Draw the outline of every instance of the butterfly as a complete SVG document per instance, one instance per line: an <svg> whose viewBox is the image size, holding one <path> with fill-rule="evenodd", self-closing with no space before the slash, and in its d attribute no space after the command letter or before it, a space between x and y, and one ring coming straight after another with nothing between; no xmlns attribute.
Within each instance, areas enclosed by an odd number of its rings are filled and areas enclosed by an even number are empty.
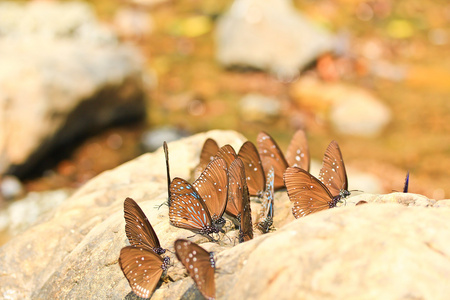
<svg viewBox="0 0 450 300"><path fill-rule="evenodd" d="M208 209L212 219L217 227L221 229L225 222L222 216L224 214L227 202L228 194L228 182L227 165L224 159L220 158L216 158L212 161L211 161L193 184L194 187L205 203Z"/></svg>
<svg viewBox="0 0 450 300"><path fill-rule="evenodd" d="M288 167L284 175L284 178L289 198L293 205L292 211L295 218L299 218L316 212L335 207L338 202L340 201L341 197L340 195L334 196L330 193L329 189L319 180L308 172L303 169L296 167Z"/></svg>
<svg viewBox="0 0 450 300"><path fill-rule="evenodd" d="M333 196L334 197L344 198L350 195L350 193L348 190L348 181L345 167L341 152L337 142L333 140L329 145L326 150L323 161L322 167L319 174L319 178L321 182L325 185Z"/></svg>
<svg viewBox="0 0 450 300"><path fill-rule="evenodd" d="M409 171L408 171L406 176L405 181L403 192L404 193L408 193L409 179Z"/></svg>
<svg viewBox="0 0 450 300"><path fill-rule="evenodd" d="M140 297L145 298L149 298L153 292L163 272L167 270L170 262L169 257L162 258L161 256L155 253L152 249L145 246L136 247L132 246L128 246L121 249L119 260L119 264L134 293Z"/></svg>
<svg viewBox="0 0 450 300"><path fill-rule="evenodd" d="M199 174L207 165L211 161L215 158L219 157L225 159L228 167L229 167L236 157L241 158L244 163L245 171L248 177L246 177L250 195L259 197L263 193L265 184L265 178L261 160L258 152L254 144L249 141L245 142L241 147L237 156L233 147L227 144L220 148L218 146L216 142L212 139L207 139L203 146L200 157L200 162L196 168L195 174Z"/></svg>
<svg viewBox="0 0 450 300"><path fill-rule="evenodd" d="M153 250L157 254L164 254L166 250L161 247L159 240L155 232L148 219L142 210L136 202L131 198L126 198L124 202L124 216L126 224L125 227L125 231L130 244L132 246L136 247L145 246Z"/></svg>
<svg viewBox="0 0 450 300"><path fill-rule="evenodd" d="M194 281L198 289L206 299L215 299L215 284L214 275L216 263L212 252L208 252L204 249L193 242L183 239L179 239L175 241L174 247L176 256L186 269L188 273Z"/></svg>
<svg viewBox="0 0 450 300"><path fill-rule="evenodd" d="M214 159L216 155L219 150L219 147L217 143L214 139L209 138L204 142L200 155L200 159L199 163L196 168L195 167L194 174L195 178L197 178L210 162Z"/></svg>
<svg viewBox="0 0 450 300"><path fill-rule="evenodd" d="M309 150L305 134L303 130L298 130L294 135L289 145L286 154L286 158L283 154L281 150L273 138L265 132L260 132L257 137L258 149L265 172L267 173L272 166L275 172L274 189L276 190L284 187L283 176L286 169L290 166L297 166L306 170L309 171L310 165L310 159Z"/></svg>
<svg viewBox="0 0 450 300"><path fill-rule="evenodd" d="M243 182L242 205L242 210L240 214L239 240L240 243L253 239L253 232L252 219L251 212L250 199L248 191L245 180Z"/></svg>
<svg viewBox="0 0 450 300"><path fill-rule="evenodd" d="M126 223L125 230L126 234L131 245L121 249L119 260L119 264L134 293L140 297L146 298L150 297L164 271L168 268L170 261L169 257L163 257L159 256L167 251L161 247L157 236L146 216L136 202L130 198L126 198L124 202L124 215Z"/></svg>
<svg viewBox="0 0 450 300"><path fill-rule="evenodd" d="M244 164L240 158L236 158L231 164L228 170L228 180L229 184L228 189L228 199L226 208L226 212L233 220L237 227L239 226L241 218L241 213L243 209L242 203L243 205L242 199L245 192L244 190L246 185Z"/></svg>
<svg viewBox="0 0 450 300"><path fill-rule="evenodd" d="M251 196L260 196L263 194L265 185L265 176L263 166L257 149L253 143L247 140L241 147L238 153L238 157L241 159L244 165L245 172L248 189Z"/></svg>
<svg viewBox="0 0 450 300"><path fill-rule="evenodd" d="M263 205L259 217L259 221L256 227L263 233L269 232L270 228L273 224L274 202L274 170L272 167L267 174L267 182L265 191L262 203Z"/></svg>
<svg viewBox="0 0 450 300"><path fill-rule="evenodd" d="M190 183L183 179L177 177L172 180L170 187L171 191L171 197L169 209L169 218L172 225L197 232L205 236L214 241L210 234L219 232L219 229L215 226L205 202L204 201L195 189Z"/></svg>

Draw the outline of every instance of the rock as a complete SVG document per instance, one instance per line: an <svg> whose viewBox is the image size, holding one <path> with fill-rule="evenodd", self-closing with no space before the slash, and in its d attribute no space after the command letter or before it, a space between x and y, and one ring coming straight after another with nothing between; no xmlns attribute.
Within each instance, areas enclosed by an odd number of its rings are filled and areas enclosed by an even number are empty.
<svg viewBox="0 0 450 300"><path fill-rule="evenodd" d="M390 109L378 99L367 91L363 89L340 83L324 83L312 77L304 77L291 85L290 92L291 97L302 106L312 108L316 113L323 114L327 114L330 121L338 132L345 134L364 136L373 136L379 134L390 121L392 117Z"/></svg>
<svg viewBox="0 0 450 300"><path fill-rule="evenodd" d="M0 295L14 299L24 299L32 297L42 299L71 297L78 298L122 298L131 290L117 263L120 249L126 245L126 237L124 231L123 202L126 197L132 197L139 203L147 215L159 237L163 247L171 248L175 238L187 238L193 232L172 227L168 221L168 210L165 205L158 210L155 206L167 201L167 187L165 161L163 152L160 148L157 152L143 155L110 171L104 172L87 183L71 197L55 208L44 219L40 219L34 226L11 240L0 248ZM241 135L231 131L213 131L174 142L169 144L170 166L172 177L189 178L191 172L198 163L199 155L204 141L209 137L216 139L219 144L230 144L238 149L245 140ZM197 235L193 240L197 242L207 240ZM93 289L88 291L85 286L89 286ZM172 261L177 259L172 255Z"/></svg>
<svg viewBox="0 0 450 300"><path fill-rule="evenodd" d="M22 177L35 168L37 163L51 151L72 140L119 121L140 119L145 116L141 57L135 49L118 43L117 38L108 30L97 22L89 6L80 2L56 2L35 1L22 4L11 2L0 2L0 105L2 109L0 116L0 149L0 173L7 173Z"/></svg>
<svg viewBox="0 0 450 300"><path fill-rule="evenodd" d="M333 40L330 34L324 30L315 26L294 8L291 0L268 0L264 1L252 0L236 0L232 5L230 9L218 22L216 35L217 43L217 58L222 65L229 66L241 66L267 70L284 79L290 79L298 75L299 71L320 55L333 50Z"/></svg>
<svg viewBox="0 0 450 300"><path fill-rule="evenodd" d="M197 235L190 239L200 244L209 251L214 251L218 268L215 275L217 299L347 299L351 298L370 299L410 298L431 299L446 299L450 291L450 285L446 284L450 274L449 250L450 230L448 222L449 207L432 207L435 202L414 194L367 195L368 204L354 207L350 197L346 206L324 211L293 221L286 192L277 192L275 196L276 231L262 236L257 233L255 239L235 246L236 231L228 231L219 246ZM174 239L192 236L192 232L170 226L167 206L155 207L168 199L163 150L159 149L97 176L51 212L46 218L0 248L0 293L4 298L15 299L31 298L36 299L122 299L130 292L130 288L118 265L117 259L121 248L127 244L124 229L123 202L126 197L133 197L145 212L164 247L173 252ZM169 143L172 175L187 178L198 162L198 155L207 136L216 139L220 145L229 143L236 148L246 139L232 131L212 131ZM151 299L191 299L199 296L192 280L185 275L182 267L172 253L166 252L173 262L167 273L174 282L161 283ZM413 207L389 203L390 199ZM253 201L252 210L258 205Z"/></svg>
<svg viewBox="0 0 450 300"><path fill-rule="evenodd" d="M240 103L241 117L245 120L251 122L269 122L280 115L281 107L279 100L268 97L258 94L247 94L241 99Z"/></svg>
<svg viewBox="0 0 450 300"><path fill-rule="evenodd" d="M6 207L0 210L0 232L10 237L14 237L29 228L41 218L44 218L46 213L54 209L70 196L71 192L67 190L54 190L56 191L40 192L32 192L28 194L22 199L13 202Z"/></svg>

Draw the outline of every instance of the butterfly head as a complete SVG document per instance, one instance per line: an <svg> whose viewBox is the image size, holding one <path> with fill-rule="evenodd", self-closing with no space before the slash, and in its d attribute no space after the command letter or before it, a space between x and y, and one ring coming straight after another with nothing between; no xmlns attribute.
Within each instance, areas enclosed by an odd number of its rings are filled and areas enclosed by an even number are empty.
<svg viewBox="0 0 450 300"><path fill-rule="evenodd" d="M349 196L351 194L348 190L342 189L340 191L340 196L341 198L345 198Z"/></svg>
<svg viewBox="0 0 450 300"><path fill-rule="evenodd" d="M154 252L160 255L165 253L166 251L166 250L160 247L155 247L154 249L153 247Z"/></svg>

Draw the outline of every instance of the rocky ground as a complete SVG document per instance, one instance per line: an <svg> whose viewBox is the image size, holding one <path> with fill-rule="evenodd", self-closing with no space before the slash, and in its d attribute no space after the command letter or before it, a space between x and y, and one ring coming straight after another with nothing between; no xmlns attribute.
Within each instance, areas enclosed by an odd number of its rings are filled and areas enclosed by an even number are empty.
<svg viewBox="0 0 450 300"><path fill-rule="evenodd" d="M299 296L303 299L336 299L358 297L366 299L395 298L446 299L449 292L448 280L450 273L448 242L450 232L448 224L449 200L436 202L420 195L399 193L383 195L362 194L348 198L346 205L294 220L290 210L290 204L285 190L275 194L275 232L261 236L257 231L253 240L236 245L236 230L228 231L217 245L198 235L190 239L215 253L218 268L215 277L218 299L293 299ZM128 243L124 231L123 202L126 197L133 197L143 209L158 235L162 246L172 251L175 239L191 236L193 232L170 226L167 206L157 207L167 199L167 185L163 150L144 155L96 177L81 188L71 197L56 207L32 227L0 248L0 261L2 276L0 294L9 299L94 298L123 299L131 290L117 262L119 251ZM197 163L201 146L207 137L215 138L220 144L230 143L237 149L245 139L240 134L230 131L212 131L175 142L169 143L172 175L189 178ZM157 288L152 299L179 299L183 297L198 297L198 293L172 253L167 252L173 262L167 274L170 279ZM257 214L260 204L252 202L253 215ZM361 200L366 200L368 204L354 207Z"/></svg>

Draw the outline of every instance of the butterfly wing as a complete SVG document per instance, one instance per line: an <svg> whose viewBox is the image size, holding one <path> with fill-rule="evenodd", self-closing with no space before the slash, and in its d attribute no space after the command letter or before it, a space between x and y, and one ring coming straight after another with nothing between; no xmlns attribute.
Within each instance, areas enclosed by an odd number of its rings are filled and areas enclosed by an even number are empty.
<svg viewBox="0 0 450 300"><path fill-rule="evenodd" d="M201 174L201 173L214 158L219 150L219 147L216 141L210 138L209 138L204 142L200 155L200 159L199 163L195 169L194 174L196 175Z"/></svg>
<svg viewBox="0 0 450 300"><path fill-rule="evenodd" d="M288 165L284 156L282 152L274 140L268 134L264 132L260 132L257 137L258 149L265 173L269 171L272 166L275 172L274 188L276 190L284 187L283 175Z"/></svg>
<svg viewBox="0 0 450 300"><path fill-rule="evenodd" d="M214 279L215 263L210 253L205 250L196 244L187 240L181 239L176 240L174 245L176 256L186 269L188 273L194 281L198 289L206 299L215 299L215 281Z"/></svg>
<svg viewBox="0 0 450 300"><path fill-rule="evenodd" d="M288 147L286 154L286 159L290 167L294 166L299 167L309 172L310 166L310 157L308 144L305 132L302 130L298 130L294 135Z"/></svg>
<svg viewBox="0 0 450 300"><path fill-rule="evenodd" d="M215 221L221 218L225 211L228 195L228 185L227 166L225 160L221 158L216 158L210 162L198 178L193 184L203 200L204 200L212 218Z"/></svg>
<svg viewBox="0 0 450 300"><path fill-rule="evenodd" d="M249 190L249 194L253 196L260 196L264 192L265 180L265 176L264 171L260 157L258 151L253 143L247 140L241 147L239 151L238 156L243 162L245 170L247 185Z"/></svg>
<svg viewBox="0 0 450 300"><path fill-rule="evenodd" d="M192 185L185 180L180 178L174 178L171 184L171 189L178 192L172 194L171 204L169 208L169 218L172 225L182 228L204 233L208 233L207 231L213 227L211 216L206 205L200 196L195 190Z"/></svg>
<svg viewBox="0 0 450 300"><path fill-rule="evenodd" d="M268 232L270 228L273 223L274 197L274 171L272 167L267 174L267 180L266 187L263 198L262 203L262 207L261 211L259 215L259 222L257 226L261 232L266 233Z"/></svg>
<svg viewBox="0 0 450 300"><path fill-rule="evenodd" d="M297 167L289 167L286 171L284 177L288 195L290 200L293 204L292 210L295 218L299 218L323 210L334 207L336 206L337 200L333 200L333 196L324 184L308 172Z"/></svg>
<svg viewBox="0 0 450 300"><path fill-rule="evenodd" d="M161 254L165 252L165 250L161 248L159 240L156 234L146 216L142 210L139 206L134 200L130 198L126 198L124 202L124 215L126 224L125 229L126 234L131 245L137 247L146 246L154 250L157 254Z"/></svg>
<svg viewBox="0 0 450 300"><path fill-rule="evenodd" d="M322 182L328 189L333 196L336 196L341 194L345 195L349 195L348 188L348 181L345 167L341 152L337 142L333 140L329 145L326 150L323 161L322 167L319 174L319 178Z"/></svg>
<svg viewBox="0 0 450 300"><path fill-rule="evenodd" d="M152 294L163 272L167 267L160 255L158 255L149 248L128 246L121 249L119 260L119 264L134 293L140 297L149 298Z"/></svg>
<svg viewBox="0 0 450 300"><path fill-rule="evenodd" d="M227 144L220 148L216 156L217 157L223 158L226 162L227 164L227 166L228 168L237 156L235 151L234 149L231 145Z"/></svg>
<svg viewBox="0 0 450 300"><path fill-rule="evenodd" d="M239 241L240 243L253 239L253 230L251 213L250 198L246 184L246 182L244 178L242 181L243 190L242 188L242 207L240 223L239 234Z"/></svg>
<svg viewBox="0 0 450 300"><path fill-rule="evenodd" d="M227 214L235 218L240 219L240 214L242 210L242 199L244 191L245 175L245 171L243 162L240 158L236 158L231 164L228 170L229 183L228 192L228 199L226 209Z"/></svg>
<svg viewBox="0 0 450 300"><path fill-rule="evenodd" d="M408 193L409 179L409 172L408 170L405 180L405 182L403 191L404 193Z"/></svg>

